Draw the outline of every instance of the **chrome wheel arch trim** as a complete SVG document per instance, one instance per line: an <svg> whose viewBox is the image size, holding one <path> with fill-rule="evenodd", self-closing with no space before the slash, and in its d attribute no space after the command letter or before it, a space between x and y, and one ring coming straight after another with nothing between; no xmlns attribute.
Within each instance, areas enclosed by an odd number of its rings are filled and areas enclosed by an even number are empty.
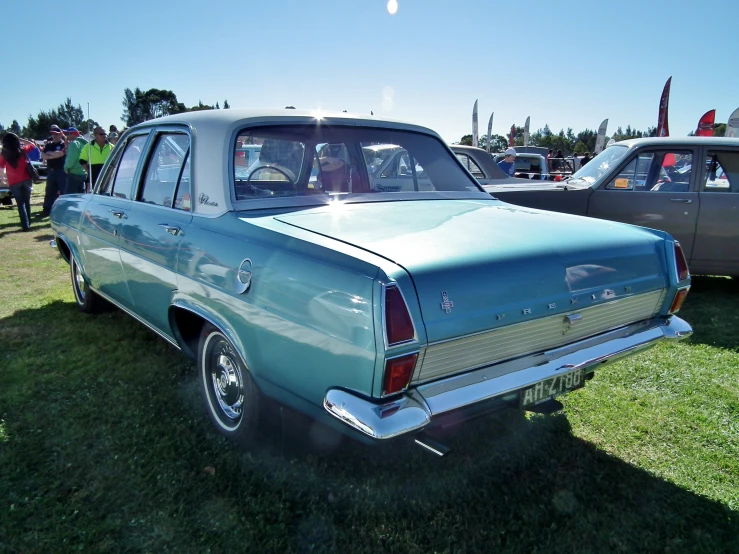
<svg viewBox="0 0 739 554"><path fill-rule="evenodd" d="M173 308L181 309L189 312L199 317L214 327L226 337L234 347L244 363L249 368L253 367L249 364L245 354L246 350L244 345L231 326L221 318L201 306L188 303L181 297L171 301L169 312L170 327L178 344L178 348L184 350L180 345L184 340L177 327L173 322ZM197 350L194 354L197 360ZM250 368L249 370L251 375L253 375Z"/></svg>

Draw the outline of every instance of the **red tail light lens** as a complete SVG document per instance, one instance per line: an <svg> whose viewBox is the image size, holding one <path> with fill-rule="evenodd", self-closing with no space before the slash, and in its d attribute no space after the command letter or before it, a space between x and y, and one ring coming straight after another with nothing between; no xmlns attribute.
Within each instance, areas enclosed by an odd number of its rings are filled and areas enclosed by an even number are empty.
<svg viewBox="0 0 739 554"><path fill-rule="evenodd" d="M387 360L385 365L385 369L383 383L383 395L387 395L399 392L405 389L408 385L412 376L417 360L418 354L413 354Z"/></svg>
<svg viewBox="0 0 739 554"><path fill-rule="evenodd" d="M411 340L414 338L415 334L412 321L403 297L399 289L395 286L385 288L385 327L387 335L388 346Z"/></svg>
<svg viewBox="0 0 739 554"><path fill-rule="evenodd" d="M687 296L689 288L685 288L677 291L671 306L669 313L672 314L678 312L681 308Z"/></svg>
<svg viewBox="0 0 739 554"><path fill-rule="evenodd" d="M674 249L678 279L680 281L687 280L690 276L688 266L682 249L679 243L675 241L674 245Z"/></svg>

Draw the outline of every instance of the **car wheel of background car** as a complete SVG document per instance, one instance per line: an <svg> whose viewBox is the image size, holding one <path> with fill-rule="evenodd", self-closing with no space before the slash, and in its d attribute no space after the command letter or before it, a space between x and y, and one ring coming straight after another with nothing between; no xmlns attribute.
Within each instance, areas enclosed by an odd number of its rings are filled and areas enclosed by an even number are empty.
<svg viewBox="0 0 739 554"><path fill-rule="evenodd" d="M198 351L198 369L202 384L206 408L209 416L218 429L223 435L244 445L253 441L258 426L260 393L252 379L245 363L228 338L213 325L206 323L201 332Z"/></svg>
<svg viewBox="0 0 739 554"><path fill-rule="evenodd" d="M6 196L0 201L2 205L7 206L12 206L12 197L8 196Z"/></svg>
<svg viewBox="0 0 739 554"><path fill-rule="evenodd" d="M80 267L75 258L72 255L70 265L72 285L77 306L83 313L95 313L101 310L102 304L102 299L94 292L90 288L85 280Z"/></svg>

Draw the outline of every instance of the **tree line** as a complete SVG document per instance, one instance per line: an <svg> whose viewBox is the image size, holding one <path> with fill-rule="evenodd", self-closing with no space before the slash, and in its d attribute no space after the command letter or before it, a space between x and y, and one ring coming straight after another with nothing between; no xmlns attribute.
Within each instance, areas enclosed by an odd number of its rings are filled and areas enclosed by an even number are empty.
<svg viewBox="0 0 739 554"><path fill-rule="evenodd" d="M219 101L213 105L204 104L200 100L197 105L188 108L182 103L178 101L174 92L162 89L151 89L144 91L137 87L133 91L127 87L124 91L122 119L127 127L158 117L184 112L217 109L221 108ZM57 107L47 110L42 110L35 116L29 115L27 122L23 127L15 118L7 129L0 122L0 134L9 131L21 136L37 140L42 140L48 137L51 125L57 125L62 128L75 127L83 134L90 132L100 123L92 119L87 119L81 106L73 104L71 98L67 98L64 102ZM230 108L228 100L224 100L223 109Z"/></svg>
<svg viewBox="0 0 739 554"><path fill-rule="evenodd" d="M592 154L595 149L595 144L597 137L597 131L586 129L576 134L570 128L553 133L547 124L530 135L528 145L533 146L545 147L556 152L561 150L564 155L581 155L587 152ZM611 138L617 142L623 140L647 137L657 137L656 127L648 127L646 131L640 131L628 125L624 130L620 125L613 135L604 137L606 145ZM494 133L491 137L491 152L501 152L508 148L509 138ZM516 125L514 133L514 146L524 146L524 128ZM714 136L724 136L726 128L726 123L721 123L714 126ZM472 145L472 134L461 137L459 144L466 145ZM487 148L487 138L486 134L478 138L479 148ZM695 135L691 131L688 136Z"/></svg>

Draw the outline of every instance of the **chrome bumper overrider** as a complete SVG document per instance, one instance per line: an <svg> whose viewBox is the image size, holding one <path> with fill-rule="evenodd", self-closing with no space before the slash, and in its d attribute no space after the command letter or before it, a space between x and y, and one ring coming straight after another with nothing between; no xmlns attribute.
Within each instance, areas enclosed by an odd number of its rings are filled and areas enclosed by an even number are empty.
<svg viewBox="0 0 739 554"><path fill-rule="evenodd" d="M341 389L329 389L324 400L324 407L332 415L356 430L375 439L387 439L421 429L430 423L433 417L455 410L469 407L479 402L504 396L556 375L560 371L582 368L589 373L597 366L629 356L653 346L663 340L682 340L692 334L692 329L688 323L674 315L666 319L651 320L631 325L549 351L505 362L419 386L408 391L400 398L379 405Z"/></svg>

